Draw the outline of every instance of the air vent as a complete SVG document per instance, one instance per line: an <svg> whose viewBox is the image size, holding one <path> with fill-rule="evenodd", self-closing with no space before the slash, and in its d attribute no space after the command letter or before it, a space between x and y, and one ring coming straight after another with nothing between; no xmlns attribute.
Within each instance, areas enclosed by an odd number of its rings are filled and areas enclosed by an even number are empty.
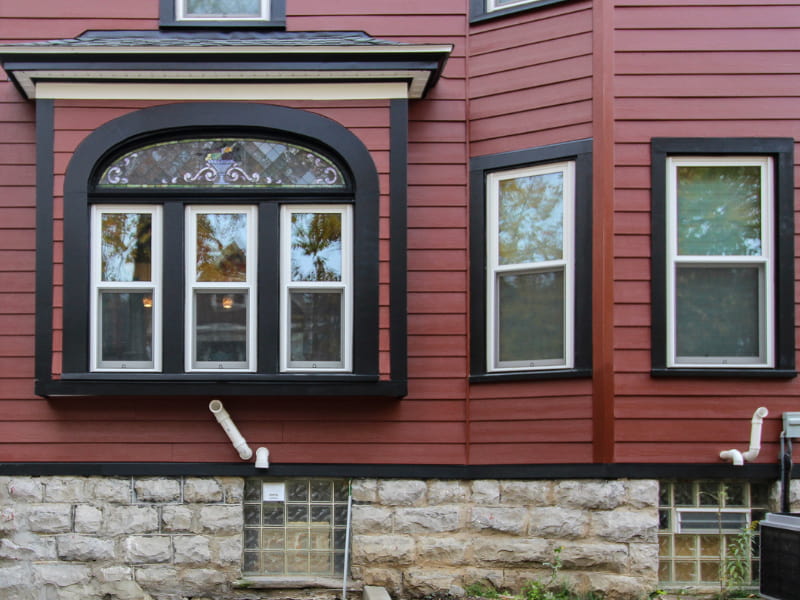
<svg viewBox="0 0 800 600"><path fill-rule="evenodd" d="M680 509L676 510L678 518L678 532L683 533L731 533L735 534L740 532L749 525L749 511L745 509Z"/></svg>

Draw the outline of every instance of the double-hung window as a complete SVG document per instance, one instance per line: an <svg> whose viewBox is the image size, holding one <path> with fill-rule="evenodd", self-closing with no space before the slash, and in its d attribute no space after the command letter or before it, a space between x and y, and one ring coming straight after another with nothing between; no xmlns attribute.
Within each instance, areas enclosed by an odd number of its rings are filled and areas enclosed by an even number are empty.
<svg viewBox="0 0 800 600"><path fill-rule="evenodd" d="M285 0L160 0L161 25L168 27L282 27L285 23Z"/></svg>
<svg viewBox="0 0 800 600"><path fill-rule="evenodd" d="M785 152L758 152L762 148L786 148L786 144L753 141L748 154L746 141L724 144L702 139L693 147L690 140L654 140L654 170L654 219L654 367L684 371L755 371L793 368L792 343L781 330L793 322L785 307L791 296L791 257L787 255L787 242L791 245L791 191L787 204ZM704 153L702 150L735 146L736 152ZM664 250L657 252L655 244L664 243ZM663 300L655 298L655 293L664 294Z"/></svg>
<svg viewBox="0 0 800 600"><path fill-rule="evenodd" d="M590 374L591 253L591 140L582 140L552 146L474 158L471 163L471 262L473 266L471 279L472 317L471 375L473 381L540 376L549 378Z"/></svg>
<svg viewBox="0 0 800 600"><path fill-rule="evenodd" d="M518 12L531 9L544 7L568 1L566 0L470 0L470 14L472 22L478 22L486 19Z"/></svg>

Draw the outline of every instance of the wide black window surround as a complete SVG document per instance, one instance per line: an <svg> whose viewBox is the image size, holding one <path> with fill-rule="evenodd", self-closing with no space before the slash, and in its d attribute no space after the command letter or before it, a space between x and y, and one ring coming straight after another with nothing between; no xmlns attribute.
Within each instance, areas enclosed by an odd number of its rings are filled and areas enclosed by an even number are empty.
<svg viewBox="0 0 800 600"><path fill-rule="evenodd" d="M245 19L247 20L203 18L194 19L190 18L179 18L176 1L185 2L185 0L160 0L160 27L165 28L184 28L241 29L245 28L272 29L284 29L286 22L286 0L266 0L269 14L267 19Z"/></svg>
<svg viewBox="0 0 800 600"><path fill-rule="evenodd" d="M470 163L470 249L471 271L470 275L471 381L475 382L582 377L591 376L591 308L592 186L592 140L579 140L547 146L473 158ZM487 319L495 317L488 314L487 287L487 180L491 174L520 169L543 167L564 163L574 164L574 298L572 320L572 366L567 368L493 371L487 364Z"/></svg>
<svg viewBox="0 0 800 600"><path fill-rule="evenodd" d="M664 377L725 377L786 378L795 376L794 311L794 289L793 140L789 138L653 138L651 142L652 255L651 342L652 375ZM764 306L761 312L771 312L772 327L762 333L768 341L773 358L772 364L741 366L736 364L682 367L676 358L670 359L668 348L668 313L671 295L668 277L671 263L669 247L670 202L678 202L673 191L670 201L669 180L677 178L677 174L670 175L670 163L675 174L676 165L697 163L744 164L766 158L771 168L772 189L767 189L767 196L772 200L771 210L772 218L760 225L772 233L770 262L764 275L772 283L772 301ZM734 256L730 265L737 266L738 258ZM702 262L702 257L690 258ZM676 319L680 318L676 309Z"/></svg>
<svg viewBox="0 0 800 600"><path fill-rule="evenodd" d="M194 103L159 106L123 116L97 129L78 147L67 169L64 192L64 322L62 374L54 380L37 382L37 391L43 395L162 395L223 396L227 395L336 396L399 396L405 393L404 373L397 373L404 379L378 380L378 178L372 159L360 140L342 126L319 115L283 107L241 103ZM183 223L186 206L232 204L258 206L259 265L269 265L259 281L257 354L259 362L255 373L186 373L184 367L183 302L174 302L164 308L163 365L160 373L124 373L92 372L89 365L89 226L92 205L153 205L154 201L162 207L165 232L163 253L181 257L185 246ZM278 364L277 332L278 300L276 295L279 218L280 204L351 205L353 216L353 315L352 371L347 373L281 373ZM296 142L337 160L349 182L339 193L328 190L316 195L309 189L271 193L262 189L163 189L147 190L103 189L92 184L99 179L98 168L131 148L142 146L151 141L189 137L192 133L265 137ZM183 267L178 260L163 273L165 297L181 298L184 282ZM48 363L50 357L37 355L37 362Z"/></svg>
<svg viewBox="0 0 800 600"><path fill-rule="evenodd" d="M529 0L518 3L514 2L505 7L503 2L495 2L491 4L488 0L470 0L470 22L474 24L504 16L516 14L534 9L541 8L570 1L571 0Z"/></svg>

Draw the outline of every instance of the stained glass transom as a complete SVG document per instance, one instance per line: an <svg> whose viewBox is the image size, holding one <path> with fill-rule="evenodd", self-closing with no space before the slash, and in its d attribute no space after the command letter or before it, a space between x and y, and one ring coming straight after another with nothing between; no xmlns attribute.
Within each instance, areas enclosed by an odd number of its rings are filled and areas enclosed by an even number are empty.
<svg viewBox="0 0 800 600"><path fill-rule="evenodd" d="M309 148L276 140L235 138L197 138L163 142L138 148L115 159L104 168L97 184L97 188L182 188L213 187L263 188L343 188L347 183L342 172L331 159Z"/></svg>

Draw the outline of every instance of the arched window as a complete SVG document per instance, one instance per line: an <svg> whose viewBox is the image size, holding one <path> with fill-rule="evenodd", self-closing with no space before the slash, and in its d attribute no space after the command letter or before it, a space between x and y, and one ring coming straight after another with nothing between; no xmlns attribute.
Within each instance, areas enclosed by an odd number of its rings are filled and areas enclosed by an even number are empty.
<svg viewBox="0 0 800 600"><path fill-rule="evenodd" d="M353 384L378 381L378 191L375 167L365 147L346 129L317 115L278 106L217 104L165 105L126 116L98 129L77 150L68 169L65 187L64 341L63 378L77 377L87 381L125 381L133 385L174 383L184 393L214 393L208 383L225 381L225 392L240 382L259 395L272 391L281 394L337 393L331 383Z"/></svg>

